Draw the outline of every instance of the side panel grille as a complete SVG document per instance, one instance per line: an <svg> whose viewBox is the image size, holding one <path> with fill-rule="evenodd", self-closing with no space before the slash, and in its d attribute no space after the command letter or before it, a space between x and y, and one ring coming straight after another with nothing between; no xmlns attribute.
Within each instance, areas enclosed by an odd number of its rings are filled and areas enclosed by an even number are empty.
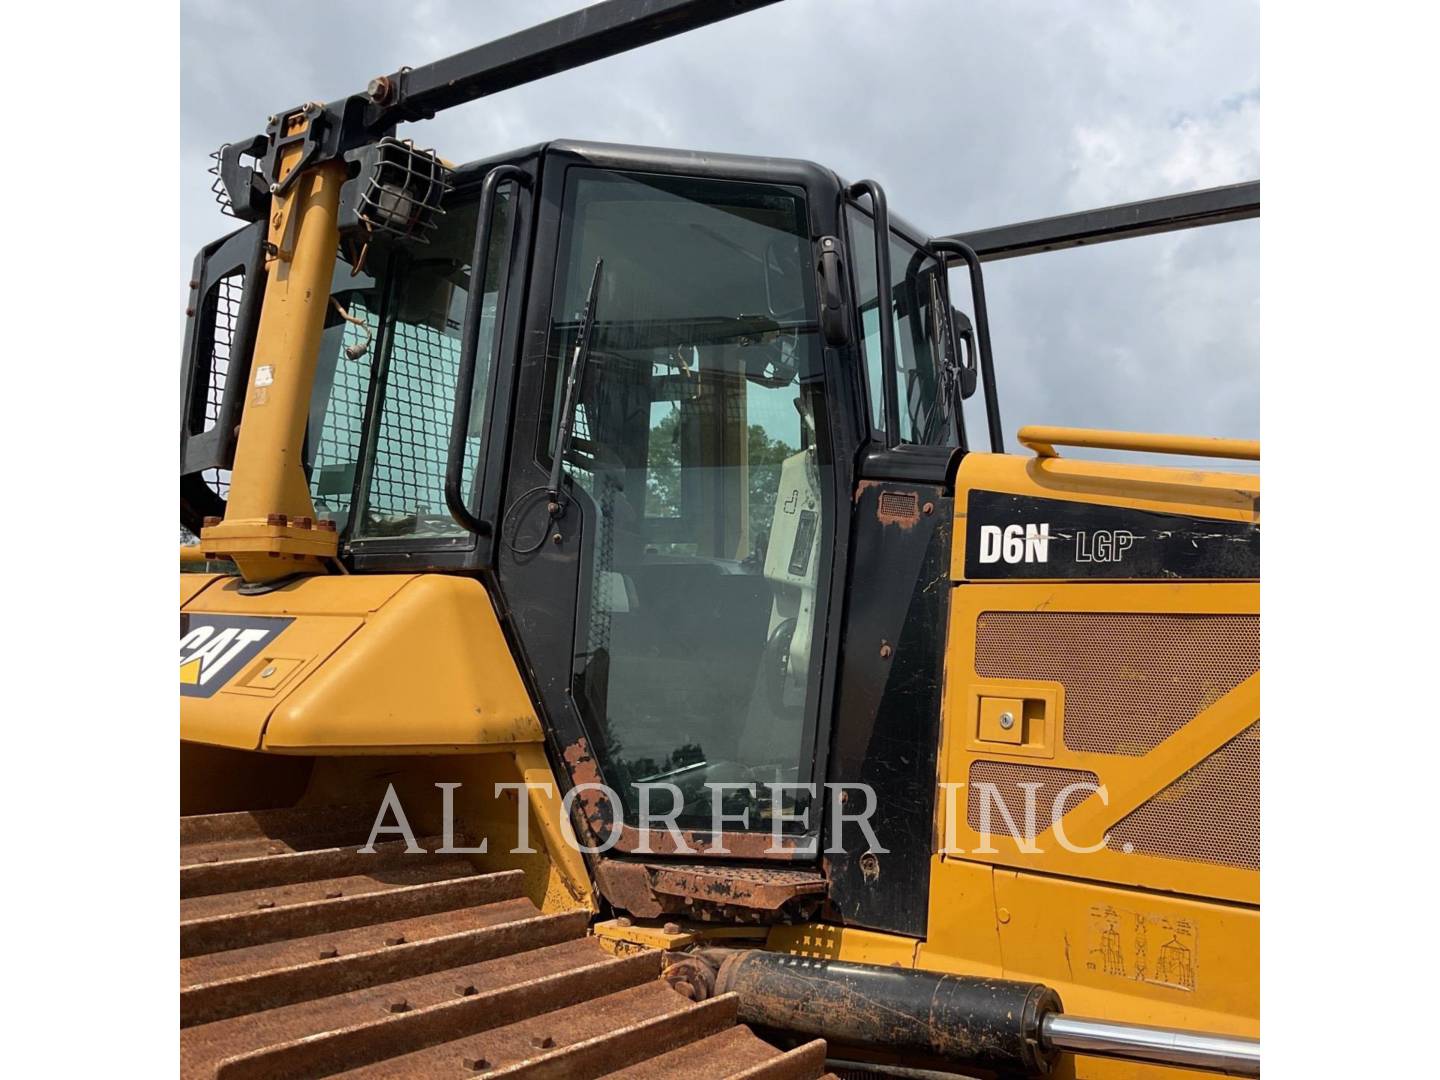
<svg viewBox="0 0 1440 1080"><path fill-rule="evenodd" d="M1259 669L1259 618L1252 614L1186 614L1105 612L984 612L977 617L976 672L983 677L1056 680L1065 687L1063 745L1074 751L1143 756Z"/></svg>
<svg viewBox="0 0 1440 1080"><path fill-rule="evenodd" d="M996 801L1007 810L1024 839L1028 840L1050 828L1055 820L1079 806L1090 795L1098 781L1096 774L1090 771L1004 762L976 761L971 764L967 789L967 822L972 829L981 830L981 800L992 798L987 792L993 790L994 796L990 811L990 832L1000 835L1012 835L1009 826L994 805ZM1034 790L1034 833L1027 828L1026 813L1030 790ZM1065 794L1057 807L1057 797L1074 783L1087 786ZM1024 785L1040 785L1028 790Z"/></svg>
<svg viewBox="0 0 1440 1080"><path fill-rule="evenodd" d="M1260 855L1259 788L1260 764L1260 726L1258 722L1217 750L1118 822L1109 834L1110 849L1259 870Z"/></svg>

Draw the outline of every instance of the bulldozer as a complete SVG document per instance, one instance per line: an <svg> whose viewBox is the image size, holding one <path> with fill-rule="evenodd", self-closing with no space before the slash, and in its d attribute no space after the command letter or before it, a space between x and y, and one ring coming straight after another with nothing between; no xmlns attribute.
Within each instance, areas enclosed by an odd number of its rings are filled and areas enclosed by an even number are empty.
<svg viewBox="0 0 1440 1080"><path fill-rule="evenodd" d="M1162 1077L1259 1074L1259 466L1219 472L1188 459L1258 462L1258 442L1031 425L1007 453L984 288L986 262L1259 215L1258 182L937 238L890 212L883 188L806 161L558 140L458 165L395 132L438 111L761 7L772 0L611 0L425 66L400 68L337 102L293 105L215 155L214 192L240 227L199 251L190 283L181 383L180 697L181 1075L188 1077Z"/></svg>

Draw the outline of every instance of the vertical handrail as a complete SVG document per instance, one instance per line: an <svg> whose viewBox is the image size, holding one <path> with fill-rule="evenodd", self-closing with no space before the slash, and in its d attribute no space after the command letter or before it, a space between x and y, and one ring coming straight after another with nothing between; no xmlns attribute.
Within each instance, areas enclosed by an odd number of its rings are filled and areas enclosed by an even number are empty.
<svg viewBox="0 0 1440 1080"><path fill-rule="evenodd" d="M886 196L878 183L868 179L854 182L844 192L852 200L868 194L872 205L876 243L877 317L879 321L881 362L883 377L882 394L887 449L895 447L899 441L898 372L893 314L890 307L893 301L890 256L890 232Z"/></svg>
<svg viewBox="0 0 1440 1080"><path fill-rule="evenodd" d="M479 225L472 262L470 295L462 328L461 351L455 389L455 401L447 453L444 491L447 507L456 523L472 533L483 535L490 533L490 524L475 515L465 500L461 489L466 438L473 407L473 394L489 249L492 236L495 196L500 184L512 180L518 189L528 185L529 174L517 166L500 165L490 170L483 181L478 209ZM501 339L504 297L500 296L496 312L496 324L491 343L492 356Z"/></svg>
<svg viewBox="0 0 1440 1080"><path fill-rule="evenodd" d="M986 299L980 260L974 249L962 241L946 237L932 240L928 246L930 250L937 253L946 252L957 255L965 262L969 270L975 317L975 327L991 451L1003 454L1003 434L999 412Z"/></svg>

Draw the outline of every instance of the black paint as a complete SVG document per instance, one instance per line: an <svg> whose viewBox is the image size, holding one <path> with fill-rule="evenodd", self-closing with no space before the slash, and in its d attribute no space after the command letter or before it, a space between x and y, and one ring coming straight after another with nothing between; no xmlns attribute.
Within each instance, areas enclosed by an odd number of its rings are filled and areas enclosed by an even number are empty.
<svg viewBox="0 0 1440 1080"><path fill-rule="evenodd" d="M1258 524L1147 511L1131 508L978 490L969 492L966 522L965 579L972 580L1061 579L1259 579L1260 533ZM1017 561L998 560L982 561L982 530L986 525L1003 529L1019 525L1022 545L1026 525L1034 527L1032 534L1048 525L1048 538L1042 562L1038 545L1032 542Z"/></svg>
<svg viewBox="0 0 1440 1080"><path fill-rule="evenodd" d="M939 487L871 483L862 486L855 503L849 597L843 633L836 715L828 782L869 785L875 793L875 811L870 820L884 853L872 853L862 829L848 823L838 837L845 850L826 854L831 915L845 924L924 938L926 932L947 615L952 586L949 577L953 501ZM904 523L879 516L880 500L887 493L911 495L934 509ZM830 831L824 847L833 847L837 838ZM862 812L863 805L849 804L848 813Z"/></svg>

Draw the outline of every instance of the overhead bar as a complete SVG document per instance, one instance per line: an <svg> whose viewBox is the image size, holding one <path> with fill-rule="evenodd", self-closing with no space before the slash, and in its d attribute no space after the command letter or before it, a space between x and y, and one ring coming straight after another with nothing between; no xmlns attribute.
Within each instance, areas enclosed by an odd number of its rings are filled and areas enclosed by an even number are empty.
<svg viewBox="0 0 1440 1080"><path fill-rule="evenodd" d="M409 70L402 70L385 78L391 81L391 94L378 100L372 83L371 103L398 120L432 115L445 109L683 33L779 2L775 0L605 0L499 39Z"/></svg>
<svg viewBox="0 0 1440 1080"><path fill-rule="evenodd" d="M1260 184L1257 180L968 232L950 237L968 244L984 262L1259 217L1260 211Z"/></svg>

